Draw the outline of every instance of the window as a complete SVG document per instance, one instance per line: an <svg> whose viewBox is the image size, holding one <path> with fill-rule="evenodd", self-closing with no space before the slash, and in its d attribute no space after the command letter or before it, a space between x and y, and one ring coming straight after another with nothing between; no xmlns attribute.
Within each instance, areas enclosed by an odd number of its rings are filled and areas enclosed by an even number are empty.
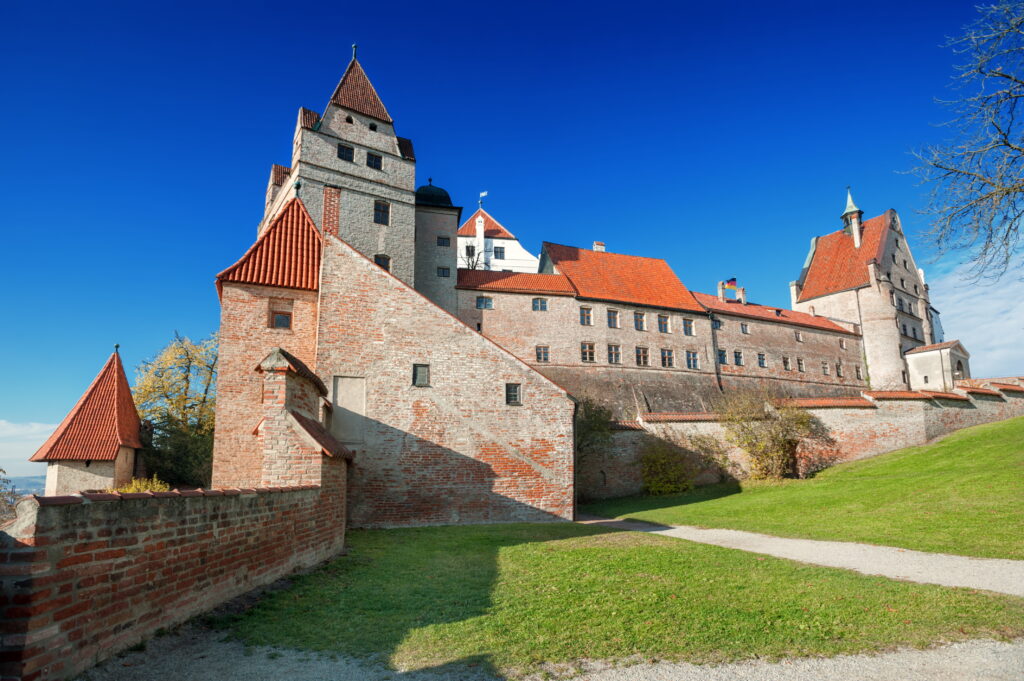
<svg viewBox="0 0 1024 681"><path fill-rule="evenodd" d="M493 258L500 260L505 258L505 247L493 247Z"/></svg>
<svg viewBox="0 0 1024 681"><path fill-rule="evenodd" d="M928 376L924 374L923 379L923 381L926 385L929 381Z"/></svg>
<svg viewBox="0 0 1024 681"><path fill-rule="evenodd" d="M855 376L858 380L862 380L863 378L862 370L860 366L861 365L855 365Z"/></svg>
<svg viewBox="0 0 1024 681"><path fill-rule="evenodd" d="M763 368L767 368L767 361L765 353L758 353L757 358L758 367Z"/></svg>
<svg viewBox="0 0 1024 681"><path fill-rule="evenodd" d="M430 387L430 366L427 364L413 364L413 386L418 387Z"/></svg>
<svg viewBox="0 0 1024 681"><path fill-rule="evenodd" d="M896 238L895 241L895 246L898 250L900 247L900 242L899 238Z"/></svg>
<svg viewBox="0 0 1024 681"><path fill-rule="evenodd" d="M476 309L493 309L493 300L491 297L481 296L477 296L476 301Z"/></svg>
<svg viewBox="0 0 1024 681"><path fill-rule="evenodd" d="M897 306L898 310L902 311L904 310L904 306L903 301L901 298L897 298Z"/></svg>
<svg viewBox="0 0 1024 681"><path fill-rule="evenodd" d="M446 236L437 236L437 246L442 247L450 247L450 237Z"/></svg>
<svg viewBox="0 0 1024 681"><path fill-rule="evenodd" d="M581 349L581 361L586 362L595 362L595 354L594 343L588 342L582 342L580 347Z"/></svg>
<svg viewBox="0 0 1024 681"><path fill-rule="evenodd" d="M292 325L292 315L288 312L273 312L271 316L271 328L278 329L291 329Z"/></svg>
<svg viewBox="0 0 1024 681"><path fill-rule="evenodd" d="M846 339L840 337L839 341L839 345L840 349L845 350L847 346L846 343Z"/></svg>
<svg viewBox="0 0 1024 681"><path fill-rule="evenodd" d="M345 121L348 124L353 124L354 122L353 118L351 115L347 115Z"/></svg>
<svg viewBox="0 0 1024 681"><path fill-rule="evenodd" d="M742 334L745 334L750 335L749 326L747 323L741 323L740 326L740 330Z"/></svg>
<svg viewBox="0 0 1024 681"><path fill-rule="evenodd" d="M798 357L797 362L797 370L800 372L805 372L805 364L803 359Z"/></svg>
<svg viewBox="0 0 1024 681"><path fill-rule="evenodd" d="M917 330L916 327L911 327L912 337L916 339L918 338Z"/></svg>
<svg viewBox="0 0 1024 681"><path fill-rule="evenodd" d="M743 361L743 355L742 351L735 350L733 354L734 356L734 364L737 366L743 366L744 362Z"/></svg>
<svg viewBox="0 0 1024 681"><path fill-rule="evenodd" d="M607 324L609 328L620 328L619 310L609 309L607 312Z"/></svg>
<svg viewBox="0 0 1024 681"><path fill-rule="evenodd" d="M649 352L648 348L644 347L636 347L635 352L635 357L637 366L649 366Z"/></svg>
<svg viewBox="0 0 1024 681"><path fill-rule="evenodd" d="M354 148L344 144L337 144L337 155L339 159L349 162L354 162Z"/></svg>
<svg viewBox="0 0 1024 681"><path fill-rule="evenodd" d="M532 301L532 311L547 311L548 307L548 303L547 299L543 298L534 298Z"/></svg>
<svg viewBox="0 0 1024 681"><path fill-rule="evenodd" d="M645 313L639 312L634 312L634 326L636 330L642 331L646 330L646 317Z"/></svg>
<svg viewBox="0 0 1024 681"><path fill-rule="evenodd" d="M892 305L895 306L896 304L896 298L894 292L890 291L890 300Z"/></svg>
<svg viewBox="0 0 1024 681"><path fill-rule="evenodd" d="M843 367L841 363L836 363L835 368L836 376L840 378L842 378L844 375Z"/></svg>
<svg viewBox="0 0 1024 681"><path fill-rule="evenodd" d="M713 319L712 322L712 329L714 330L718 330L722 328L722 324L721 320L717 319Z"/></svg>
<svg viewBox="0 0 1024 681"><path fill-rule="evenodd" d="M919 294L919 286L916 284L914 284L914 290L915 294Z"/></svg>
<svg viewBox="0 0 1024 681"><path fill-rule="evenodd" d="M694 351L686 351L686 365L688 369L699 369L699 360L698 353Z"/></svg>
<svg viewBox="0 0 1024 681"><path fill-rule="evenodd" d="M791 359L788 357L783 357L783 366L784 370L790 371L792 368Z"/></svg>
<svg viewBox="0 0 1024 681"><path fill-rule="evenodd" d="M664 333L670 333L669 317L665 315L658 314L658 328L659 332Z"/></svg>
<svg viewBox="0 0 1024 681"><path fill-rule="evenodd" d="M694 336L694 330L693 321L689 319L683 319L683 331L684 335L690 336Z"/></svg>
<svg viewBox="0 0 1024 681"><path fill-rule="evenodd" d="M803 336L801 331L797 330L793 333L795 333L795 340L798 342L803 342Z"/></svg>
<svg viewBox="0 0 1024 681"><path fill-rule="evenodd" d="M902 381L903 383L907 383L907 373L904 369L904 371L902 371Z"/></svg>
<svg viewBox="0 0 1024 681"><path fill-rule="evenodd" d="M901 278L900 280L900 284L901 288L906 289L906 286L905 279Z"/></svg>
<svg viewBox="0 0 1024 681"><path fill-rule="evenodd" d="M374 256L374 262L383 269L390 271L391 259L390 257L384 254L378 254Z"/></svg>
<svg viewBox="0 0 1024 681"><path fill-rule="evenodd" d="M717 360L719 364L727 364L727 355L726 351L722 349L717 349Z"/></svg>
<svg viewBox="0 0 1024 681"><path fill-rule="evenodd" d="M907 312L911 314L914 314L914 310L912 302L908 301L907 304Z"/></svg>
<svg viewBox="0 0 1024 681"><path fill-rule="evenodd" d="M382 170L382 156L380 155L368 152L366 159L366 165L371 168L378 170Z"/></svg>
<svg viewBox="0 0 1024 681"><path fill-rule="evenodd" d="M390 204L384 201L375 201L374 206L374 223L384 225L389 225L390 217Z"/></svg>
<svg viewBox="0 0 1024 681"><path fill-rule="evenodd" d="M522 394L521 384L517 383L505 383L505 400L507 405L514 406L521 406L522 404L521 398Z"/></svg>
<svg viewBox="0 0 1024 681"><path fill-rule="evenodd" d="M446 267L437 267L437 277L450 278L450 268Z"/></svg>
<svg viewBox="0 0 1024 681"><path fill-rule="evenodd" d="M609 364L621 364L621 353L620 346L616 344L609 344L607 349L608 361Z"/></svg>
<svg viewBox="0 0 1024 681"><path fill-rule="evenodd" d="M471 258L475 256L475 245L471 244L467 244L465 247L465 254L467 258Z"/></svg>
<svg viewBox="0 0 1024 681"><path fill-rule="evenodd" d="M823 360L822 365L822 373L825 377L830 375L830 366L828 362Z"/></svg>
<svg viewBox="0 0 1024 681"><path fill-rule="evenodd" d="M908 331L906 323L902 324L902 332L904 336L909 336Z"/></svg>
<svg viewBox="0 0 1024 681"><path fill-rule="evenodd" d="M892 261L895 265L897 262L897 257L895 252L891 254Z"/></svg>
<svg viewBox="0 0 1024 681"><path fill-rule="evenodd" d="M592 309L588 307L581 307L579 315L580 323L582 325L588 326L592 325Z"/></svg>
<svg viewBox="0 0 1024 681"><path fill-rule="evenodd" d="M674 368L674 351L671 349L661 349L661 366L665 368Z"/></svg>
<svg viewBox="0 0 1024 681"><path fill-rule="evenodd" d="M536 358L537 362L541 363L545 363L549 362L549 346L536 346Z"/></svg>
<svg viewBox="0 0 1024 681"><path fill-rule="evenodd" d="M909 269L908 265L907 260L904 259L903 261L903 265L905 269Z"/></svg>
<svg viewBox="0 0 1024 681"><path fill-rule="evenodd" d="M369 126L368 125L370 131L377 131L377 124L375 123L370 123Z"/></svg>

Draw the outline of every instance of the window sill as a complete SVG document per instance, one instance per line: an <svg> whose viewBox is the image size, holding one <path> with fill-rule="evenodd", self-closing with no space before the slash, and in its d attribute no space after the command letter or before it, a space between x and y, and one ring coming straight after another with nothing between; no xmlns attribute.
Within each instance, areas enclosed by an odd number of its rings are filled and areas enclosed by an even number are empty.
<svg viewBox="0 0 1024 681"><path fill-rule="evenodd" d="M523 403L519 402L506 402L506 406L513 406L518 407L523 406Z"/></svg>

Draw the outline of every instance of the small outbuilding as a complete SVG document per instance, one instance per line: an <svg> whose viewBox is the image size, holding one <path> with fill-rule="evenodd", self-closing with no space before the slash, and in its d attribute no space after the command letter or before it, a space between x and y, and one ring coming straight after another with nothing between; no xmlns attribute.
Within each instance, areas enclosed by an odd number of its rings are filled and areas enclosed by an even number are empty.
<svg viewBox="0 0 1024 681"><path fill-rule="evenodd" d="M970 378L969 354L958 339L941 343L922 346L911 349L905 353L911 390L950 391L956 387L956 381Z"/></svg>

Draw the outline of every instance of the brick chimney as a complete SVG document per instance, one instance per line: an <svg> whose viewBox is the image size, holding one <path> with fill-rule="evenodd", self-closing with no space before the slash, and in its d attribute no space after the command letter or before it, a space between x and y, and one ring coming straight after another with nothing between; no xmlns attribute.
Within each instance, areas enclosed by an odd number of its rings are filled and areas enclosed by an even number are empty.
<svg viewBox="0 0 1024 681"><path fill-rule="evenodd" d="M323 216L322 225L323 233L337 236L339 232L340 214L340 188L331 186L325 186L323 197Z"/></svg>
<svg viewBox="0 0 1024 681"><path fill-rule="evenodd" d="M737 290L736 298L740 301L741 304L746 305L747 303L747 296L745 287L742 287Z"/></svg>
<svg viewBox="0 0 1024 681"><path fill-rule="evenodd" d="M594 241L593 243L592 250L598 252L605 252L606 248L605 247L605 243L600 241Z"/></svg>

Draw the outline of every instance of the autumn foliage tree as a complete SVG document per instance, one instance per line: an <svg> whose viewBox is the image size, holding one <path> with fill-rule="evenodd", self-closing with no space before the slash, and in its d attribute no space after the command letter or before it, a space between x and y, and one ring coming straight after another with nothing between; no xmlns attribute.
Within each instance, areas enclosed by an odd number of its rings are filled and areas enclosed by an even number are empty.
<svg viewBox="0 0 1024 681"><path fill-rule="evenodd" d="M143 459L148 472L173 485L209 486L211 473L218 352L216 335L197 343L176 333L173 340L154 357L143 362L138 369L133 395L140 417L151 424L152 432L148 443L144 432Z"/></svg>

